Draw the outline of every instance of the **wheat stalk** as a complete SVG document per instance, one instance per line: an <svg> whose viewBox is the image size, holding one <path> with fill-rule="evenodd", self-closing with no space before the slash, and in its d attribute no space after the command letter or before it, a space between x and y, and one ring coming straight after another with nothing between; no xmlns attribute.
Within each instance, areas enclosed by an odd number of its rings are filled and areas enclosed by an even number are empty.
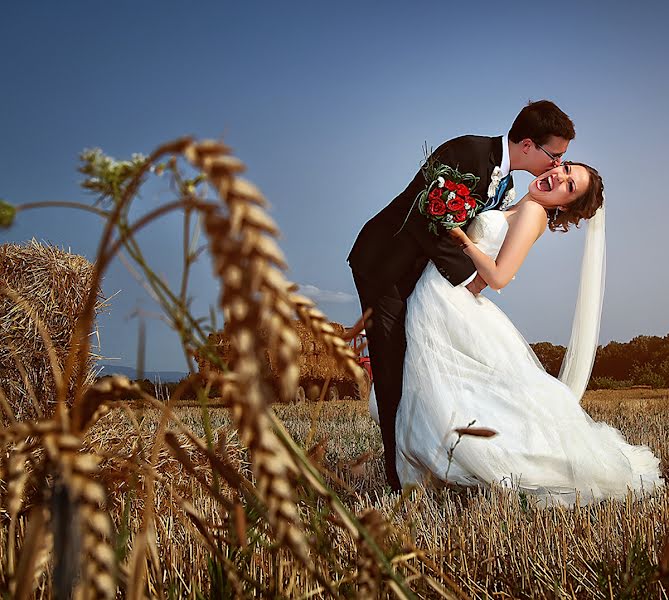
<svg viewBox="0 0 669 600"><path fill-rule="evenodd" d="M54 535L54 554L58 557L71 553L73 544L81 547L80 561L84 568L74 570L72 584L80 577L80 585L87 598L113 598L115 594L115 554L111 544L111 525L106 508L106 491L96 478L99 459L92 454L82 452L81 440L78 436L60 433L43 436L43 446L46 450L49 463L48 470L57 482L57 487L52 491L51 516ZM68 519L63 523L56 522L60 516ZM68 532L73 538L64 537L63 532ZM64 505L55 510L58 502Z"/></svg>
<svg viewBox="0 0 669 600"><path fill-rule="evenodd" d="M238 355L229 367L235 375L238 392L235 396L233 410L242 441L250 450L258 495L267 508L267 517L274 530L277 541L285 543L306 564L310 564L306 539L302 530L290 478L296 471L293 459L276 437L267 414L268 409L262 371L264 347L258 331L264 326L269 330L269 348L279 359L278 370L283 397L294 396L298 377L297 358L300 348L299 339L291 326L291 314L275 307L285 301L289 285L279 270L285 266L280 250L269 236L278 234L278 229L261 208L266 201L253 185L236 176L244 168L239 160L228 155L227 147L214 142L204 142L186 147L184 154L192 164L204 173L227 206L229 213L226 217L220 210L204 210L203 220L216 273L223 284L220 306L229 317L226 325Z"/></svg>

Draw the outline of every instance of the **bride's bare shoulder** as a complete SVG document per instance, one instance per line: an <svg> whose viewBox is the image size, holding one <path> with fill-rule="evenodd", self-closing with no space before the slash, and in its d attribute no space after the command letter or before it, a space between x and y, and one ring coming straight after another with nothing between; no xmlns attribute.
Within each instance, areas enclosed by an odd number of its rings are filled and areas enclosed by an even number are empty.
<svg viewBox="0 0 669 600"><path fill-rule="evenodd" d="M517 209L518 213L525 213L533 215L537 215L541 216L545 219L547 218L546 209L541 205L537 202L531 199L527 199L518 205Z"/></svg>
<svg viewBox="0 0 669 600"><path fill-rule="evenodd" d="M535 223L543 225L542 230L545 228L548 221L548 216L546 213L546 209L538 203L533 200L527 200L518 207L518 216L522 216L524 221L529 220L534 221Z"/></svg>
<svg viewBox="0 0 669 600"><path fill-rule="evenodd" d="M537 231L537 238L545 231L548 221L547 213L543 206L532 200L528 199L518 205L515 211L515 219L516 225L524 228L534 226Z"/></svg>

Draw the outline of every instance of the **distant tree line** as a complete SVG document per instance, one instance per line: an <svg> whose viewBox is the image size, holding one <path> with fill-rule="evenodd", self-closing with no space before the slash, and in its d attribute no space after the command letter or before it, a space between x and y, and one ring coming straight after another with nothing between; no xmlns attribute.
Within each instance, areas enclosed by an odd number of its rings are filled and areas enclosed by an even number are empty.
<svg viewBox="0 0 669 600"><path fill-rule="evenodd" d="M634 385L650 386L654 388L669 388L669 334L663 337L653 336L638 336L626 343L612 341L606 345L598 347L592 375L587 389L612 389L630 387ZM567 348L549 342L538 342L530 345L548 373L557 377ZM180 382L159 383L146 379L136 381L142 390L164 401L171 396ZM196 397L195 391L187 388L182 396L190 400ZM209 396L214 398L219 391L211 389ZM134 397L129 394L128 399Z"/></svg>
<svg viewBox="0 0 669 600"><path fill-rule="evenodd" d="M669 334L663 337L653 336L638 336L626 343L612 341L607 345L598 347L592 375L588 389L605 389L629 387L633 385L646 385L656 388L669 388ZM534 351L546 370L552 375L557 376L566 350L564 346L555 345L548 342L540 342L531 345Z"/></svg>

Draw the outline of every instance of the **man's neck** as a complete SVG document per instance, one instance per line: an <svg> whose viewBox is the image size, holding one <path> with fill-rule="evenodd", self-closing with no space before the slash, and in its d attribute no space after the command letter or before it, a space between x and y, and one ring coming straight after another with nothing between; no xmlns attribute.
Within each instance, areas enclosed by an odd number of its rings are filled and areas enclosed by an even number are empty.
<svg viewBox="0 0 669 600"><path fill-rule="evenodd" d="M524 153L523 155L521 144L515 143L508 139L508 149L510 160L510 169L511 171L523 169Z"/></svg>

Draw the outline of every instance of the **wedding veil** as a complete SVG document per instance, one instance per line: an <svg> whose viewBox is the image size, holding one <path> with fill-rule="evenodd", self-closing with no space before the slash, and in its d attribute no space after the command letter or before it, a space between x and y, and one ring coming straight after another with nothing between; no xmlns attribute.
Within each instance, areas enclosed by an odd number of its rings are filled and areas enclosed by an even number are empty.
<svg viewBox="0 0 669 600"><path fill-rule="evenodd" d="M588 222L582 262L580 282L573 322L571 336L558 378L571 389L577 398L581 398L587 386L594 363L598 342L605 282L606 259L605 242L605 201Z"/></svg>

